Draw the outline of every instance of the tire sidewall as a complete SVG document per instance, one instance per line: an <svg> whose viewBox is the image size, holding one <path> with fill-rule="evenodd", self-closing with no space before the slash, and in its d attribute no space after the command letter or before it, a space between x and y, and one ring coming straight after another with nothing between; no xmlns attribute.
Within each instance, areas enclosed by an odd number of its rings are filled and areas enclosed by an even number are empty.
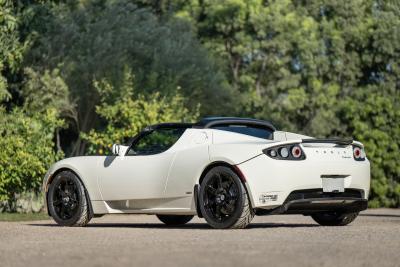
<svg viewBox="0 0 400 267"><path fill-rule="evenodd" d="M236 173L227 167L219 166L220 167L215 167L208 172L205 176L201 183L200 187L199 198L200 209L204 218L208 224L215 228L221 229L225 228L229 228L235 224L238 220L243 212L243 208L245 200L244 197L247 197L247 193L240 179ZM204 202L205 186L208 182L217 173L222 173L229 174L233 179L238 188L238 199L236 205L236 209L231 217L227 220L223 222L216 222L212 215L210 216L208 212L204 207Z"/></svg>
<svg viewBox="0 0 400 267"><path fill-rule="evenodd" d="M71 226L78 222L86 206L86 196L84 188L81 182L77 176L73 172L69 171L62 171L55 177L50 185L48 193L47 202L48 209L50 214L55 221L60 225L65 226ZM54 191L58 185L64 178L68 178L72 179L77 186L78 190L78 196L79 200L77 212L68 220L63 219L58 216L53 205L52 206L54 195Z"/></svg>

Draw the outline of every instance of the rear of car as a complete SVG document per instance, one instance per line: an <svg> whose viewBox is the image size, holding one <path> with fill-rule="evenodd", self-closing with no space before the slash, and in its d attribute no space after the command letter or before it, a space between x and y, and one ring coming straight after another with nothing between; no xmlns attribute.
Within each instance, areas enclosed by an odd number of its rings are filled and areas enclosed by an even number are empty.
<svg viewBox="0 0 400 267"><path fill-rule="evenodd" d="M300 139L291 141L285 141L267 145L262 154L242 163L237 166L246 178L246 184L252 205L260 215L265 214L288 213L312 214L320 212L339 211L348 213L361 211L367 208L367 203L370 187L370 163L366 157L362 144L348 140L310 139Z"/></svg>

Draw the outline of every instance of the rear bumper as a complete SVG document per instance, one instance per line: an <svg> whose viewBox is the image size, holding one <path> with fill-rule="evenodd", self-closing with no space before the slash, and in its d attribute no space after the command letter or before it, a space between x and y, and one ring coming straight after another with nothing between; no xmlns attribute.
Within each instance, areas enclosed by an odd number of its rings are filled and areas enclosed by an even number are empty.
<svg viewBox="0 0 400 267"><path fill-rule="evenodd" d="M299 200L291 201L277 208L271 210L259 209L256 210L256 215L262 215L285 214L300 214L309 215L315 213L322 212L335 211L347 213L356 212L366 210L368 205L368 201L364 199L350 198L340 198L342 199L335 198L329 199L323 198L325 199L311 199Z"/></svg>
<svg viewBox="0 0 400 267"><path fill-rule="evenodd" d="M328 199L311 199L299 200L291 201L282 206L282 213L305 214L305 215L314 213L319 212L333 211L346 212L358 212L367 209L368 201L364 199L350 198L334 198Z"/></svg>
<svg viewBox="0 0 400 267"><path fill-rule="evenodd" d="M255 213L259 215L276 214L302 214L306 215L319 212L335 211L342 212L358 212L367 209L368 201L362 198L363 192L359 190L349 189L342 193L325 193L320 189L313 189L311 190L301 190L292 192L285 201L283 205L273 209L257 209Z"/></svg>
<svg viewBox="0 0 400 267"><path fill-rule="evenodd" d="M286 204L289 196L293 191L319 189L322 193L323 183L323 178L327 176L332 177L344 177L344 189L349 190L353 189L361 192L357 198L362 202L367 202L370 188L370 165L368 160L362 161L357 161L346 159L335 159L313 158L309 156L304 160L296 161L274 160L263 154L236 166L238 167L246 178L246 186L253 208L273 209ZM300 206L308 202L304 200L293 203L287 206ZM332 204L327 205L333 206Z"/></svg>

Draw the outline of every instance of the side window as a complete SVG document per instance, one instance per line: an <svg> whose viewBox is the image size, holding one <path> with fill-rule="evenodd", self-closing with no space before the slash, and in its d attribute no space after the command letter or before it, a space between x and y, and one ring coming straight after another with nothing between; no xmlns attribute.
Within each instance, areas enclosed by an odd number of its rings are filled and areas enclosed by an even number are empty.
<svg viewBox="0 0 400 267"><path fill-rule="evenodd" d="M176 142L184 132L187 128L161 128L150 132L139 138L132 146L128 151L128 155L151 155L161 153L167 150L176 143Z"/></svg>

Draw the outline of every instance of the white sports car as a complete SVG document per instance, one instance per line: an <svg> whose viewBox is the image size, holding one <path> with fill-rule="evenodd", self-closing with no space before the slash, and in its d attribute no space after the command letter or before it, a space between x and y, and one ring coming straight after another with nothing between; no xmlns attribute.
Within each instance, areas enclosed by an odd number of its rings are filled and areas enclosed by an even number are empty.
<svg viewBox="0 0 400 267"><path fill-rule="evenodd" d="M240 118L210 117L193 124L179 123L166 123L149 126L132 139L129 145L113 145L113 156L88 156L68 158L55 163L46 174L43 185L49 215L59 224L65 226L85 226L92 217L113 213L155 214L166 225L179 225L187 223L196 215L204 218L213 228L245 228L255 215L286 214L298 214L309 215L320 225L346 225L353 221L361 210L366 210L370 186L370 165L361 143L352 140L330 139L317 139L302 135L277 130L267 121Z"/></svg>

